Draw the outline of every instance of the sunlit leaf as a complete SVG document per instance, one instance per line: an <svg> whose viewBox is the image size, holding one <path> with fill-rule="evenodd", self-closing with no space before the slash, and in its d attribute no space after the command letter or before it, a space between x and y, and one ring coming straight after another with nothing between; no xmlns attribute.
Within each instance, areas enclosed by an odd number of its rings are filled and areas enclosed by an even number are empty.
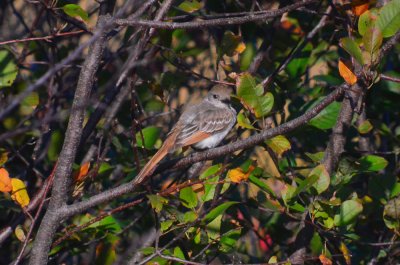
<svg viewBox="0 0 400 265"><path fill-rule="evenodd" d="M381 8L378 19L377 18L376 24L379 28L382 33L382 36L385 38L393 36L400 28L400 0L393 0L391 1Z"/></svg>
<svg viewBox="0 0 400 265"><path fill-rule="evenodd" d="M352 9L353 14L357 16L359 16L361 15L368 10L369 6L369 0L357 0L355 1L351 1Z"/></svg>
<svg viewBox="0 0 400 265"><path fill-rule="evenodd" d="M0 88L4 87L8 87L12 85L17 76L18 72L18 68L14 61L13 55L5 49L1 49L0 52L0 66L1 64L0 71Z"/></svg>
<svg viewBox="0 0 400 265"><path fill-rule="evenodd" d="M246 117L243 111L241 111L237 116L237 122L240 127L250 129L255 129L253 125L251 125L249 118Z"/></svg>
<svg viewBox="0 0 400 265"><path fill-rule="evenodd" d="M266 140L266 144L279 156L280 156L285 152L291 149L291 145L289 141L286 137L282 135L279 135L272 138Z"/></svg>
<svg viewBox="0 0 400 265"><path fill-rule="evenodd" d="M366 134L370 132L373 128L373 126L369 120L365 120L364 122L359 125L357 129L360 134Z"/></svg>
<svg viewBox="0 0 400 265"><path fill-rule="evenodd" d="M362 35L363 36L367 30L369 28L373 27L377 18L378 18L378 11L375 9L365 11L359 18L358 23L358 30L361 36Z"/></svg>
<svg viewBox="0 0 400 265"><path fill-rule="evenodd" d="M197 194L193 191L192 187L184 187L180 192L179 197L181 200L183 205L188 208L193 208L197 206L198 202L197 198Z"/></svg>
<svg viewBox="0 0 400 265"><path fill-rule="evenodd" d="M322 161L324 157L325 153L326 152L318 152L313 154L311 153L306 152L305 155L310 158L313 162L317 162L318 163Z"/></svg>
<svg viewBox="0 0 400 265"><path fill-rule="evenodd" d="M241 233L241 231L237 229L233 230L232 230L224 234L221 238L220 243L221 245L219 249L220 251L225 253L230 251L230 250L234 248L238 241L240 237Z"/></svg>
<svg viewBox="0 0 400 265"><path fill-rule="evenodd" d="M348 200L343 202L340 208L340 212L334 216L334 224L337 226L344 226L349 224L353 222L360 213L362 212L363 208L362 204L360 203L356 200Z"/></svg>
<svg viewBox="0 0 400 265"><path fill-rule="evenodd" d="M8 172L5 168L0 168L0 191L3 192L8 192L12 191L12 182Z"/></svg>
<svg viewBox="0 0 400 265"><path fill-rule="evenodd" d="M309 174L309 176L316 175L318 176L318 178L317 182L313 184L313 187L317 190L318 194L320 194L326 190L327 190L330 184L330 177L328 172L323 164L320 164L312 170Z"/></svg>
<svg viewBox="0 0 400 265"><path fill-rule="evenodd" d="M251 165L247 172L243 170L243 169L239 167L234 169L229 170L227 175L230 180L235 183L239 183L247 180L252 172L255 168L255 167Z"/></svg>
<svg viewBox="0 0 400 265"><path fill-rule="evenodd" d="M319 259L322 265L332 265L332 261L327 257L323 254L320 254L319 257Z"/></svg>
<svg viewBox="0 0 400 265"><path fill-rule="evenodd" d="M172 225L175 222L172 220L167 220L160 223L160 228L162 232L164 232L168 230Z"/></svg>
<svg viewBox="0 0 400 265"><path fill-rule="evenodd" d="M23 181L19 179L15 178L13 178L11 179L12 187L12 191L11 198L16 202L22 207L27 207L25 206L29 205L30 199L25 185Z"/></svg>
<svg viewBox="0 0 400 265"><path fill-rule="evenodd" d="M349 63L345 63L344 61L340 60L339 61L338 66L339 72L341 76L348 84L353 85L357 82L357 78L356 76L351 69L352 68Z"/></svg>
<svg viewBox="0 0 400 265"><path fill-rule="evenodd" d="M202 8L202 3L197 1L198 0L184 0L178 7L178 8L188 13L192 13Z"/></svg>
<svg viewBox="0 0 400 265"><path fill-rule="evenodd" d="M341 47L347 51L351 56L355 58L360 65L362 65L364 64L361 50L359 46L353 39L347 37L341 39L340 42Z"/></svg>
<svg viewBox="0 0 400 265"><path fill-rule="evenodd" d="M375 62L378 56L379 50L381 46L383 40L381 31L377 28L376 27L372 27L367 29L363 37L364 48L367 53L369 53L369 54L371 58L369 63Z"/></svg>
<svg viewBox="0 0 400 265"><path fill-rule="evenodd" d="M260 118L268 114L271 110L273 106L274 102L274 98L272 94L268 92L264 94L264 90L261 84L257 84L255 78L248 73L244 73L237 78L236 87L237 85L237 94L243 105L258 118Z"/></svg>
<svg viewBox="0 0 400 265"><path fill-rule="evenodd" d="M66 4L68 5L64 5L62 9L68 15L72 17L79 17L83 20L87 22L89 18L87 12L80 7L79 5L73 4Z"/></svg>
<svg viewBox="0 0 400 265"><path fill-rule="evenodd" d="M379 156L373 155L366 155L368 156L364 156L359 160L360 166L360 170L363 171L379 171L384 169L388 165L388 161L384 158Z"/></svg>
<svg viewBox="0 0 400 265"><path fill-rule="evenodd" d="M139 147L143 147L147 149L151 149L154 148L154 144L155 144L159 136L160 130L160 128L154 126L150 126L141 130L141 132L137 132L136 134L136 138L137 146ZM143 145L142 135L143 135L144 143Z"/></svg>
<svg viewBox="0 0 400 265"><path fill-rule="evenodd" d="M342 242L341 243L339 248L342 253L344 258L347 265L350 265L351 263L351 255L349 250L346 245Z"/></svg>
<svg viewBox="0 0 400 265"><path fill-rule="evenodd" d="M17 238L20 242L24 242L26 239L25 231L23 229L21 225L17 225L14 231L14 233Z"/></svg>

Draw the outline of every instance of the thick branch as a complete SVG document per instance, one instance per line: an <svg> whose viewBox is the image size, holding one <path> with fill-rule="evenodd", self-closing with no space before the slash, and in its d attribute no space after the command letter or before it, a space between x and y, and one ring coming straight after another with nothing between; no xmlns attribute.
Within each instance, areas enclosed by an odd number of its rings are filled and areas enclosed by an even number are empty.
<svg viewBox="0 0 400 265"><path fill-rule="evenodd" d="M178 161L173 161L164 163L160 166L158 171L168 168L176 168L185 167L194 163L215 158L243 149L252 147L274 136L287 133L307 123L325 108L343 94L344 91L349 88L347 84L343 84L326 97L318 104L300 116L277 127L263 131L252 136L246 139L240 140L233 143L202 152L195 153ZM93 196L87 200L64 207L59 211L60 216L66 218L82 212L90 208L100 204L105 203L134 190L138 187L128 183L127 183Z"/></svg>
<svg viewBox="0 0 400 265"><path fill-rule="evenodd" d="M123 19L116 19L115 22L117 25L126 26L138 26L154 28L167 29L195 29L213 27L217 26L236 25L247 23L249 22L264 21L268 19L277 17L287 12L292 11L309 4L319 2L315 0L304 0L280 9L268 11L262 14L253 14L246 16L233 17L212 19L208 20L204 20L185 22L168 22L145 20L133 19L135 20Z"/></svg>
<svg viewBox="0 0 400 265"><path fill-rule="evenodd" d="M58 226L61 219L58 213L58 209L66 204L71 181L70 177L71 175L73 162L74 162L82 132L83 121L87 104L95 78L94 77L100 63L103 53L106 41L106 36L104 29L100 35L99 40L90 46L89 53L82 68L76 90L63 146L58 162L55 175L55 179L49 206L43 219L34 242L30 262L31 265L38 264L46 264L51 243ZM98 28L105 29L106 20L106 16L99 16Z"/></svg>

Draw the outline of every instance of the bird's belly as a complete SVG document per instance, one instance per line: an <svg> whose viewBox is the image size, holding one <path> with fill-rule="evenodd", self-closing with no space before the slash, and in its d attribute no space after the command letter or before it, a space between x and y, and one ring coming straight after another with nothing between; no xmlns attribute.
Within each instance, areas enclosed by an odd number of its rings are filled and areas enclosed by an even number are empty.
<svg viewBox="0 0 400 265"><path fill-rule="evenodd" d="M195 144L194 145L195 148L202 149L207 149L212 148L218 145L224 138L227 135L231 128L228 128L228 129L219 133L217 133Z"/></svg>

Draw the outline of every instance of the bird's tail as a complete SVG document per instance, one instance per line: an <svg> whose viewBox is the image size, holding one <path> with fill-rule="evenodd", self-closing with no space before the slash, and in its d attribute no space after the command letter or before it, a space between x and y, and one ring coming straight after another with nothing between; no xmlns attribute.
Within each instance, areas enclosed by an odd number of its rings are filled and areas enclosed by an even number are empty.
<svg viewBox="0 0 400 265"><path fill-rule="evenodd" d="M132 183L134 186L142 184L146 179L153 171L158 163L173 149L174 137L175 137L173 134L165 140L164 143L154 156L151 158L141 170L133 181Z"/></svg>

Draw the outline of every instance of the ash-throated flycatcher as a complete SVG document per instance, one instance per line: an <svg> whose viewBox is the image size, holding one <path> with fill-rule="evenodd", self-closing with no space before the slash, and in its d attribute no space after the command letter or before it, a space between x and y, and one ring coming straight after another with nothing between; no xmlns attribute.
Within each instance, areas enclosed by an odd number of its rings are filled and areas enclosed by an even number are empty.
<svg viewBox="0 0 400 265"><path fill-rule="evenodd" d="M228 86L218 84L211 89L206 97L198 104L187 106L185 110L180 117L178 121L171 131L161 147L158 151L143 168L136 177L133 182L134 185L141 184L148 175L152 173L158 163L168 154L182 147L193 145L196 149L205 149L212 148L218 145L233 127L236 121L236 111L230 105L230 95L232 91Z"/></svg>

